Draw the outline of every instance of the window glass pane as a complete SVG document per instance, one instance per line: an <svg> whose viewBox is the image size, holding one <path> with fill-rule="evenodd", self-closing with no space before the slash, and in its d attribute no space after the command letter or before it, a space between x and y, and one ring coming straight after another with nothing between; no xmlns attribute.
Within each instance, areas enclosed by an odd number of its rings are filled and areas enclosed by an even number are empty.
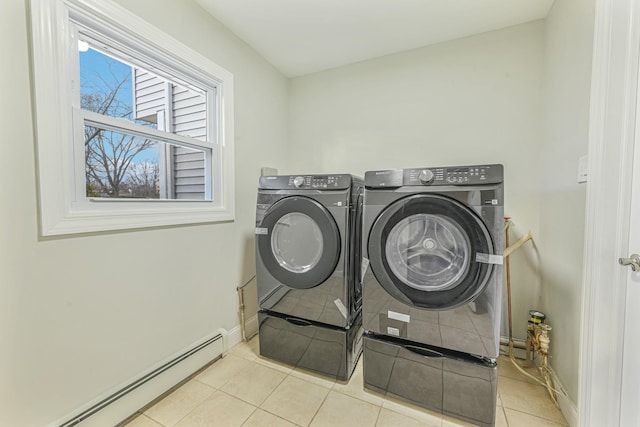
<svg viewBox="0 0 640 427"><path fill-rule="evenodd" d="M151 72L137 60L136 65L130 65L133 59L125 60L126 55L121 54L114 49L101 43L82 41L79 44L80 83L80 108L113 117L123 118L139 124L145 125L161 130L202 140L207 140L207 109L205 91L165 79Z"/></svg>
<svg viewBox="0 0 640 427"><path fill-rule="evenodd" d="M207 172L204 167L206 154L204 150L192 149L147 138L117 132L92 126L85 126L85 158L86 196L96 198L196 199L204 199L207 193L205 179Z"/></svg>
<svg viewBox="0 0 640 427"><path fill-rule="evenodd" d="M80 103L82 109L111 117L125 119L141 125L207 142L207 123L206 98L203 91L186 84L182 85L158 76L145 68L140 60L134 59L105 44L81 35L86 41L79 42L80 88ZM95 193L98 188L99 197L138 197L168 199L212 199L206 190L205 178L208 177L204 151L178 147L169 147L163 143L149 143L131 136L129 143L117 141L127 136L100 131L100 140L92 141L91 131L86 128L85 146L87 178L87 197ZM146 190L135 192L143 186L133 186L134 173L140 174L141 163L155 166L160 175L158 191L152 191L147 183ZM134 161L107 168L106 163L99 159L106 151L110 158L120 161L132 154ZM119 147L126 145L126 153L118 153L102 145L104 141ZM127 179L129 183L123 192L120 187ZM149 178L150 171L145 171L145 178Z"/></svg>
<svg viewBox="0 0 640 427"><path fill-rule="evenodd" d="M132 92L132 67L112 57L87 46L80 48L80 108L112 117L123 118L132 121L134 116ZM145 124L157 129L157 123L149 121L140 120L135 122L139 124Z"/></svg>

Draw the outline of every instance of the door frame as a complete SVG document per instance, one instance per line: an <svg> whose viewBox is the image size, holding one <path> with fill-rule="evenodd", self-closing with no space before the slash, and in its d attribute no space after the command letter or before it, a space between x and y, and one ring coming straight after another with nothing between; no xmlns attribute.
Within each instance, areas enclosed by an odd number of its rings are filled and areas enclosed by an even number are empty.
<svg viewBox="0 0 640 427"><path fill-rule="evenodd" d="M627 267L618 266L617 258L627 255L631 205L632 159L634 150L638 75L638 61L640 57L640 8L636 0L596 0L588 152L589 173L587 187L585 241L581 322L578 412L580 426L618 426L620 417L622 376L622 358L627 277Z"/></svg>

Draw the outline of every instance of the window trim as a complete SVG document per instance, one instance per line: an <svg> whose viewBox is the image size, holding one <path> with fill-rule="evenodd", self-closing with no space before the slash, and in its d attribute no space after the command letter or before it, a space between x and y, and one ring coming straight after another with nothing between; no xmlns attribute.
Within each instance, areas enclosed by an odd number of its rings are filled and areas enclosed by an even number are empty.
<svg viewBox="0 0 640 427"><path fill-rule="evenodd" d="M34 124L36 140L40 227L41 235L48 236L149 227L229 221L234 221L234 170L233 75L226 70L115 3L102 0L54 0L46 2L31 0L32 68ZM73 55L77 55L77 42L74 29L77 23L83 23L121 43L124 38L139 40L143 59L150 60L167 56L175 58L170 70L180 73L175 77L198 82L214 82L216 95L207 95L209 120L215 120L213 128L217 134L210 146L213 193L216 197L210 201L158 200L133 201L105 200L95 203L83 193L78 197L78 182L84 182L84 169L78 179L77 152L74 148L74 87L71 79ZM172 135L183 143L179 135ZM217 117L210 117L215 110Z"/></svg>

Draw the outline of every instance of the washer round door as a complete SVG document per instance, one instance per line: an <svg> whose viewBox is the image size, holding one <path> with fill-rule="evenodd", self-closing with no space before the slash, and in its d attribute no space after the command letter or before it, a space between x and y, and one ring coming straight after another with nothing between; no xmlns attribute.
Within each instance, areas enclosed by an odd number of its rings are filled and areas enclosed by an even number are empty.
<svg viewBox="0 0 640 427"><path fill-rule="evenodd" d="M471 301L483 291L487 284L493 268L492 264L476 261L477 254L493 255L493 241L485 225L479 216L467 206L454 199L436 194L417 194L400 199L387 207L375 221L369 235L368 246L370 266L377 280L386 291L400 301L417 307L429 309L443 309L452 308Z"/></svg>
<svg viewBox="0 0 640 427"><path fill-rule="evenodd" d="M305 197L294 196L280 199L267 211L259 227L266 230L266 234L257 235L257 247L264 265L271 275L284 285L298 289L309 289L322 283L329 278L337 266L340 254L340 234L337 224L328 210L315 200Z"/></svg>

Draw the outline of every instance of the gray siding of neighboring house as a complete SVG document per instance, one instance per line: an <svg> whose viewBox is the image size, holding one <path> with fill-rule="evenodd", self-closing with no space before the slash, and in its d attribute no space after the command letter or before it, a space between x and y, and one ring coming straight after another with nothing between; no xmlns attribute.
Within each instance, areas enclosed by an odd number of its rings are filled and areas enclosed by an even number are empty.
<svg viewBox="0 0 640 427"><path fill-rule="evenodd" d="M172 119L173 129L176 134L188 136L201 140L206 140L206 101L204 96L182 87L172 84ZM174 193L176 199L203 199L205 195L205 181L204 152L175 147L173 161L174 183Z"/></svg>
<svg viewBox="0 0 640 427"><path fill-rule="evenodd" d="M134 102L134 118L152 123L157 123L157 112L164 109L166 97L166 82L147 72L137 68L133 68Z"/></svg>
<svg viewBox="0 0 640 427"><path fill-rule="evenodd" d="M206 140L206 101L205 96L183 87L173 84L169 85L163 80L143 70L134 68L134 117L138 119L153 123L157 123L157 113L165 109L169 101L171 107L165 116L169 118L166 128L176 134L187 136L200 140ZM174 199L205 199L205 174L204 153L199 151L180 147L171 147L168 151L171 181L171 191Z"/></svg>

